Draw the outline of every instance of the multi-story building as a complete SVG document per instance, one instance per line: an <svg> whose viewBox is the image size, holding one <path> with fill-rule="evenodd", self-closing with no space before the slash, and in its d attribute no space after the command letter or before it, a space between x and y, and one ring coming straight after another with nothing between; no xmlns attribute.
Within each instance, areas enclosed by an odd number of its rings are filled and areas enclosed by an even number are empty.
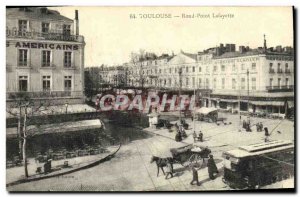
<svg viewBox="0 0 300 197"><path fill-rule="evenodd" d="M75 12L75 21L61 15L58 11L51 10L44 7L22 7L18 8L6 8L6 80L7 102L13 101L17 92L27 92L30 97L34 99L45 99L50 98L55 100L58 104L70 103L83 103L84 99L83 88L84 90L84 50L85 44L83 36L79 36L79 23L77 9Z"/></svg>
<svg viewBox="0 0 300 197"><path fill-rule="evenodd" d="M294 107L294 52L292 47L285 47L267 48L266 43L264 39L264 46L256 49L251 49L247 46L240 46L237 51L234 44L227 44L205 50L196 54L182 52L174 56L163 55L159 57L146 58L142 59L137 62L127 64L128 72L128 83L132 86L168 90L174 91L180 88L186 92L190 91L192 93L194 89L202 93L201 97L203 106L221 108L234 111L238 111L239 106L242 111L249 111L253 112L264 111L270 113L286 113L288 109Z"/></svg>

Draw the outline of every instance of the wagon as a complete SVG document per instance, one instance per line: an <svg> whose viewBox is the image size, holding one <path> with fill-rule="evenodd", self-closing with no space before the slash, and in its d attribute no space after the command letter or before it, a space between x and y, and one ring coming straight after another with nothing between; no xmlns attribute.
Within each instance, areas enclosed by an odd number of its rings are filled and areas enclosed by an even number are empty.
<svg viewBox="0 0 300 197"><path fill-rule="evenodd" d="M199 167L202 167L204 163L206 158L208 158L208 157L211 152L211 151L209 148L205 147L201 147L196 145L190 144L180 147L176 148L171 148L170 151L172 155L172 156L173 163L178 163L186 167L192 165Z"/></svg>

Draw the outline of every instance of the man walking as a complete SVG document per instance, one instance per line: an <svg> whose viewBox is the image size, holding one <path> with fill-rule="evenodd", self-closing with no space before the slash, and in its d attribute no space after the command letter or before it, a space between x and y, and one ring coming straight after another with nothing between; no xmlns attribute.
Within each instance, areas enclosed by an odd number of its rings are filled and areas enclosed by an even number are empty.
<svg viewBox="0 0 300 197"><path fill-rule="evenodd" d="M193 176L193 178L191 182L190 181L191 186L192 184L193 186L195 181L198 186L200 185L198 178L198 173L195 167L194 166L193 164L191 167L191 168Z"/></svg>
<svg viewBox="0 0 300 197"><path fill-rule="evenodd" d="M166 175L165 179L168 179L168 177L170 174L172 179L173 175L173 171L172 166L170 162L170 161L167 162L166 171Z"/></svg>
<svg viewBox="0 0 300 197"><path fill-rule="evenodd" d="M214 173L218 173L218 171L217 167L213 158L213 155L208 156L211 158L208 159L208 163L207 165L208 169L209 177L211 180L215 179L214 174Z"/></svg>
<svg viewBox="0 0 300 197"><path fill-rule="evenodd" d="M200 130L199 137L199 141L202 142L203 142L203 134Z"/></svg>

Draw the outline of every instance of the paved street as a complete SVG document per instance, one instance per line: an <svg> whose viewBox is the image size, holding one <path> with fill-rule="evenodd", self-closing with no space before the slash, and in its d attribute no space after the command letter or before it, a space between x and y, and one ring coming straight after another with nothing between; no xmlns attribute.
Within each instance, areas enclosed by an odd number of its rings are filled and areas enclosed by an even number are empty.
<svg viewBox="0 0 300 197"><path fill-rule="evenodd" d="M175 173L175 177L171 179L166 180L162 173L157 177L156 175L157 171L155 163L150 163L151 156L153 155L153 147L159 148L176 143L174 140L175 133L170 133L166 130L162 129L157 131L150 131L159 134L140 140L133 141L128 144L121 147L121 149L114 158L95 167L68 175L9 187L8 190L20 191L21 190L32 190L37 191L41 190L62 191L148 191L178 190L180 191L195 190L226 190L230 189L222 182L222 170L215 180L210 180L208 177L207 168L203 168L198 171L201 184L200 186L191 186L190 182L192 178L192 173L178 164L174 164ZM222 152L236 147L241 145L245 145L263 141L264 132L256 132L256 128L253 132L237 132L238 126L237 115L232 115L226 114L226 118L233 123L230 125L222 125L218 126L212 123L196 122L196 131L203 130L205 142L202 144L208 146L212 149L218 168L222 169L222 162L221 157ZM270 133L275 128L270 139L279 139L294 140L294 135L293 122L286 120L277 120L252 118L252 124L256 121L263 122L264 126L268 126ZM188 138L184 141L191 144L193 140L191 135L193 129L187 130ZM276 131L280 130L281 134Z"/></svg>

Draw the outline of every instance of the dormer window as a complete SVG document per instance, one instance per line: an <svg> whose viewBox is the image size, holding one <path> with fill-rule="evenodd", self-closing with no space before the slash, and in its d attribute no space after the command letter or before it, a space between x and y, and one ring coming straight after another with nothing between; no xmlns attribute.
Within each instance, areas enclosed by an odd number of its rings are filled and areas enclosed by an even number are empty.
<svg viewBox="0 0 300 197"><path fill-rule="evenodd" d="M49 33L49 29L50 25L49 23L42 23L42 33Z"/></svg>

